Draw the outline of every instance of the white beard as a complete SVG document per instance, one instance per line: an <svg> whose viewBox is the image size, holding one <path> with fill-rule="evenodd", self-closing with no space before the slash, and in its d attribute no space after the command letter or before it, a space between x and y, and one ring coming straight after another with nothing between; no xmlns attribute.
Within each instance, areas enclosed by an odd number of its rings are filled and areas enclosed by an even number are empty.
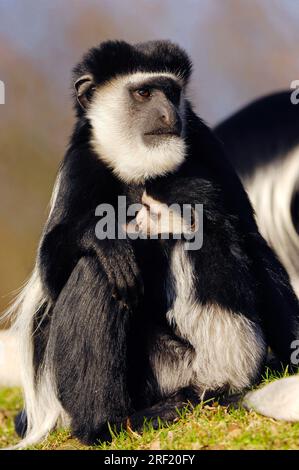
<svg viewBox="0 0 299 470"><path fill-rule="evenodd" d="M126 113L127 105L126 96L124 96L125 85L141 79L146 79L153 76L170 76L174 79L179 80L174 75L163 73L137 73L133 75L118 78L97 90L91 105L87 112L87 116L92 126L92 145L99 158L107 164L119 178L128 183L141 183L150 178L174 172L184 161L186 153L186 145L183 138L172 136L162 139L160 144L148 146L144 143L142 136L128 127L129 109Z"/></svg>

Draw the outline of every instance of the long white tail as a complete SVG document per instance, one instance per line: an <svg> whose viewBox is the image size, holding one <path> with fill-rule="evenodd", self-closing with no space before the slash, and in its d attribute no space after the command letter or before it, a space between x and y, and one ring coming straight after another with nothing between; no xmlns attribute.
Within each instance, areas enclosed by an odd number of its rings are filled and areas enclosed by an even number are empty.
<svg viewBox="0 0 299 470"><path fill-rule="evenodd" d="M284 378L273 382L255 391L250 392L245 396L244 405L247 409L252 409L260 414L280 420L291 421L299 421L299 376L291 376L293 377Z"/></svg>
<svg viewBox="0 0 299 470"><path fill-rule="evenodd" d="M20 368L20 361L19 352L17 344L17 340L16 335L9 330L2 330L0 333L0 387L8 387L19 386L21 385Z"/></svg>

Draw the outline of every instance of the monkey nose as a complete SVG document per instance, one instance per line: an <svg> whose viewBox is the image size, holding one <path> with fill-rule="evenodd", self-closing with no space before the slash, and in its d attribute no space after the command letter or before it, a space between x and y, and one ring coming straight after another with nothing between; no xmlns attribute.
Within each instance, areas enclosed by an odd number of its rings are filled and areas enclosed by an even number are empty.
<svg viewBox="0 0 299 470"><path fill-rule="evenodd" d="M163 125L163 127L168 129L172 132L176 134L181 134L182 129L182 125L181 120L179 116L175 110L169 109L170 110L167 109L163 110L160 116L160 120Z"/></svg>
<svg viewBox="0 0 299 470"><path fill-rule="evenodd" d="M163 124L167 126L171 126L172 124L172 119L170 114L172 114L165 109L162 113L160 117L161 120Z"/></svg>

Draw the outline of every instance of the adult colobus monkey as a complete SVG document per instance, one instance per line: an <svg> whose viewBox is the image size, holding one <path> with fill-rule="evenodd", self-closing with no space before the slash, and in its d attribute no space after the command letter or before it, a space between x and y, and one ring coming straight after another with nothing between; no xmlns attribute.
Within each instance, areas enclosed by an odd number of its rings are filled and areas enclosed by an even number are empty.
<svg viewBox="0 0 299 470"><path fill-rule="evenodd" d="M298 334L298 303L289 284L288 276L258 232L246 193L213 134L195 114L185 95L192 64L184 51L166 40L133 45L117 41L104 43L88 52L74 71L77 122L55 185L50 214L42 238L33 275L17 303L18 315L16 323L22 346L24 379L25 411L17 421L19 431L26 434L22 446L39 440L59 422L70 423L73 434L86 443L109 438L107 422L118 427L128 420L133 429L141 429L145 418L151 418L157 427L158 417L169 422L178 416L176 409L221 391L241 391L258 379L268 343L282 361L290 362L291 344ZM141 202L145 205L153 202L204 203L204 243L201 250L186 252L184 240L120 239L98 239L95 234L95 208L102 203L108 203L117 211L118 196L126 196L127 205Z"/></svg>
<svg viewBox="0 0 299 470"><path fill-rule="evenodd" d="M260 231L274 249L287 270L296 293L299 295L299 105L296 98L299 90L288 90L269 95L253 102L218 125L215 129L216 134L223 143L230 160L243 182L255 210ZM299 376L276 381L256 391L249 393L245 399L245 405L267 416L290 421L299 420ZM294 344L293 363L299 365L299 342Z"/></svg>
<svg viewBox="0 0 299 470"><path fill-rule="evenodd" d="M291 97L298 91L290 90L277 93L264 97L253 102L218 125L215 129L216 134L223 143L227 154L243 183L256 213L259 230L276 252L288 272L294 289L299 296L299 146L299 104L295 104Z"/></svg>

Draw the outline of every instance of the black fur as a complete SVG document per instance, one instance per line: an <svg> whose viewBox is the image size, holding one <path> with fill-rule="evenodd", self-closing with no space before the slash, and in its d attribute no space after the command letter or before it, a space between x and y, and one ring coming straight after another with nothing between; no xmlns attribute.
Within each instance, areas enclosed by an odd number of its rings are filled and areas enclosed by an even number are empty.
<svg viewBox="0 0 299 470"><path fill-rule="evenodd" d="M88 73L92 73L96 84L101 85L113 78L117 76L138 72L169 72L180 76L186 85L190 76L192 67L190 59L184 51L176 45L168 41L152 41L136 44L134 47L123 41L107 41L89 50L80 63L73 69L73 79L75 81L83 75ZM82 110L76 102L77 111L81 116Z"/></svg>
<svg viewBox="0 0 299 470"><path fill-rule="evenodd" d="M27 419L26 412L23 410L17 414L14 419L14 423L16 432L20 437L24 438L26 433L27 427Z"/></svg>
<svg viewBox="0 0 299 470"><path fill-rule="evenodd" d="M154 337L157 332L180 343L182 348L193 348L182 338L177 338L174 330L166 321L167 302L164 283L168 267L168 255L173 243L156 240L97 240L94 232L96 220L94 214L97 205L104 202L117 206L117 196L126 195L128 204L140 201L145 187L125 184L116 178L90 147L90 125L78 105L78 118L69 147L61 167L59 193L41 242L38 261L44 289L47 295L49 311L47 319L36 328L34 337L36 374L41 368L46 347L53 365L59 399L71 418L71 425L74 435L88 443L110 438L106 422L117 428L128 425L140 431L145 417L151 419L156 427L159 418L169 421L177 417L176 409L199 402L199 390L191 386L180 389L170 396L162 396L149 364L149 359ZM269 344L282 360L289 364L291 342L298 333L298 305L285 272L258 232L247 196L236 174L226 159L221 146L211 131L194 113L189 103L186 112L186 137L189 152L185 162L174 176L161 178L147 183L146 191L164 202L204 203L206 245L198 252L189 255L197 270L205 273L204 279L196 284L197 296L201 303L213 302L242 314L262 325ZM187 82L191 68L190 60L182 50L168 42L154 42L133 46L120 42L108 42L90 51L75 70L75 76L91 71L99 85L115 75L137 71L167 71L180 74ZM255 370L251 380L255 381L260 370Z"/></svg>
<svg viewBox="0 0 299 470"><path fill-rule="evenodd" d="M225 147L229 160L238 173L241 178L249 176L257 169L269 163L274 163L277 159L285 158L290 151L299 145L299 105L292 104L291 99L291 95L292 91L288 90L268 95L254 101L220 123L215 127L214 131Z"/></svg>

